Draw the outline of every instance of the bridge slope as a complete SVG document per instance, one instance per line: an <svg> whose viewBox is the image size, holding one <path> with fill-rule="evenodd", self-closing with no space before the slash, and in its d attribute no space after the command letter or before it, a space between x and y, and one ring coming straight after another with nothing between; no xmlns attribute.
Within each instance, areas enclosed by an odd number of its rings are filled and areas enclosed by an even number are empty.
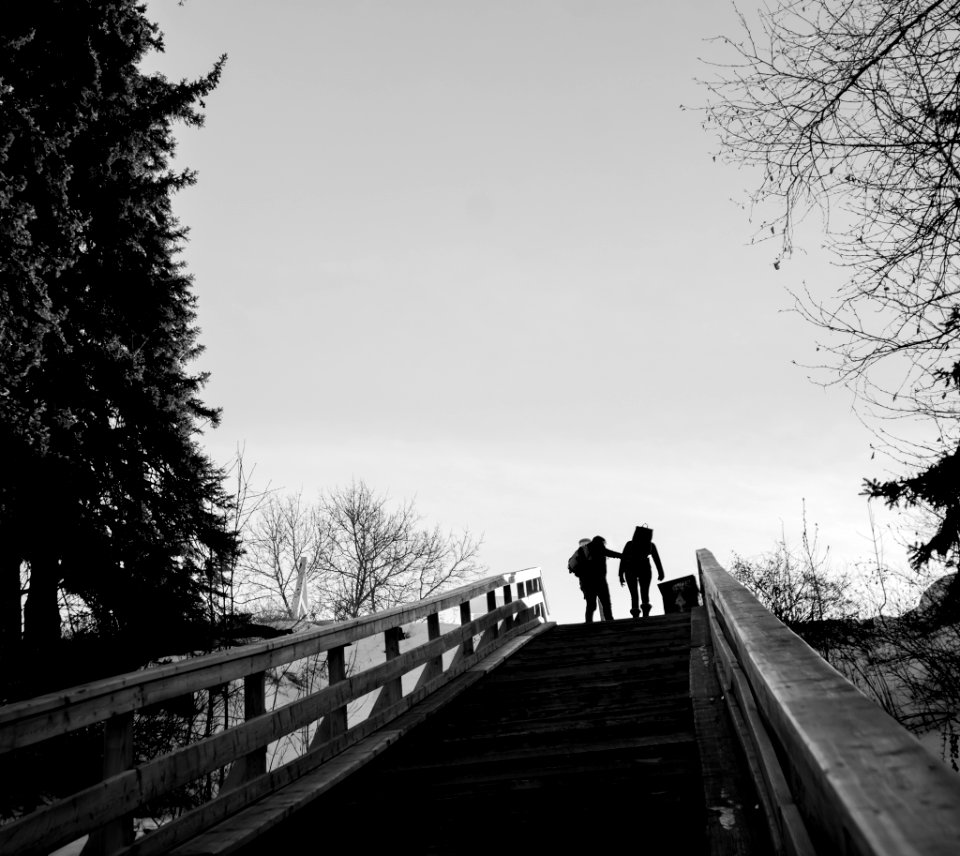
<svg viewBox="0 0 960 856"><path fill-rule="evenodd" d="M601 848L668 838L677 853L704 852L704 798L689 687L690 615L675 616L589 625L560 625L542 634L419 729L255 846L258 853L296 846L297 842L323 840L335 830L350 830L367 853L379 847L396 852L444 853L486 851L505 835L540 845L567 845L584 837Z"/></svg>

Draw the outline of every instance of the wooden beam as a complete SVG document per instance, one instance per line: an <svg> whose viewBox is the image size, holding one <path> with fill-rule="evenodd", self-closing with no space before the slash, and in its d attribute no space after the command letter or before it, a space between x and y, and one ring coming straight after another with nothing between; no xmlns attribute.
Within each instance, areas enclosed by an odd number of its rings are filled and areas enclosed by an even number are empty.
<svg viewBox="0 0 960 856"><path fill-rule="evenodd" d="M443 672L443 658L442 654L427 661L418 679L415 689L418 689L431 681ZM433 640L439 638L440 634L440 630L439 613L434 613L427 617L428 640Z"/></svg>
<svg viewBox="0 0 960 856"><path fill-rule="evenodd" d="M465 626L470 625L472 621L471 606L470 601L468 600L460 604L460 611L461 625ZM462 656L466 657L474 654L474 645L473 634L464 638L461 647Z"/></svg>
<svg viewBox="0 0 960 856"><path fill-rule="evenodd" d="M499 664L535 636L553 626L537 621L524 626L517 626L509 636L502 636L498 648L462 662L459 667L443 673L434 681L410 693L393 709L368 718L338 737L235 791L219 797L176 820L137 840L134 845L116 856L159 856L264 797L291 783L362 741L408 710L420 723L477 679ZM471 676L469 681L461 682L457 680L468 670ZM444 689L448 686L453 687L448 695Z"/></svg>
<svg viewBox="0 0 960 856"><path fill-rule="evenodd" d="M500 632L499 623L492 623L483 634L480 639L477 646L478 650L483 649L495 641L498 637ZM497 607L495 591L491 591L486 594L488 612L493 612Z"/></svg>
<svg viewBox="0 0 960 856"><path fill-rule="evenodd" d="M506 643L486 654L475 653L461 663L461 678L450 682L405 714L392 720L389 728L380 728L367 739L343 752L326 764L309 773L268 798L260 800L242 815L235 816L175 850L173 856L209 856L213 854L230 853L248 845L297 811L301 810L379 755L412 729L426 721L464 691L502 663L513 653L534 638L552 627L538 621L516 631ZM139 851L136 856L148 856Z"/></svg>
<svg viewBox="0 0 960 856"><path fill-rule="evenodd" d="M775 853L793 856L817 856L777 755L773 741L764 725L751 690L722 633L713 632L712 643L717 656L717 670L724 678L725 700L732 718L737 724L739 737L768 820L769 832Z"/></svg>
<svg viewBox="0 0 960 856"><path fill-rule="evenodd" d="M384 683L379 695L371 710L371 715L378 713L385 709L391 707L402 699L402 674ZM384 632L384 642L385 656L387 663L400 657L400 650L399 645L401 633L401 628L391 628Z"/></svg>
<svg viewBox="0 0 960 856"><path fill-rule="evenodd" d="M779 853L762 839L762 832L755 828L755 798L752 785L745 775L741 775L734 738L727 713L719 701L723 694L714 666L714 654L704 607L695 607L690 615L691 643L689 667L689 690L699 751L706 810L706 833L707 851L703 856L749 856L762 852Z"/></svg>
<svg viewBox="0 0 960 856"><path fill-rule="evenodd" d="M133 765L134 748L133 715L130 711L112 717L104 722L103 780L130 769ZM111 853L134 842L133 814L128 813L115 818L91 834L82 852L86 856L98 856Z"/></svg>
<svg viewBox="0 0 960 856"><path fill-rule="evenodd" d="M311 749L318 745L329 741L347 730L347 706L343 705L328 712L320 722L311 744ZM328 686L336 685L346 680L345 653L345 647L342 646L329 650L327 659L328 677Z"/></svg>
<svg viewBox="0 0 960 856"><path fill-rule="evenodd" d="M851 856L954 856L960 837L960 778L923 748L912 735L857 690L798 637L778 621L756 598L722 569L708 550L697 552L706 601L722 618L727 640L763 722L780 747L780 755L789 765L788 780L796 783L792 793L818 852L836 852Z"/></svg>
<svg viewBox="0 0 960 856"><path fill-rule="evenodd" d="M505 604L511 603L513 599L513 586L509 584L502 587L504 603ZM513 617L508 617L504 619L504 629L507 630L511 629L514 619Z"/></svg>
<svg viewBox="0 0 960 856"><path fill-rule="evenodd" d="M222 790L228 791L266 772L266 745L255 749L233 762ZM266 713L265 700L265 672L259 672L244 678L244 721L250 721Z"/></svg>
<svg viewBox="0 0 960 856"><path fill-rule="evenodd" d="M0 754L39 742L103 720L111 716L223 683L341 646L429 616L508 584L521 584L540 575L539 569L532 568L510 574L498 575L445 592L417 603L326 627L248 645L238 649L192 658L159 668L128 673L20 702L0 707Z"/></svg>
<svg viewBox="0 0 960 856"><path fill-rule="evenodd" d="M473 636L507 615L529 609L527 601L508 604L378 666L225 731L114 776L0 828L0 852L16 852L29 846L53 848L121 816L150 800L259 748L375 689L386 682L400 677L407 671L457 645L462 648Z"/></svg>

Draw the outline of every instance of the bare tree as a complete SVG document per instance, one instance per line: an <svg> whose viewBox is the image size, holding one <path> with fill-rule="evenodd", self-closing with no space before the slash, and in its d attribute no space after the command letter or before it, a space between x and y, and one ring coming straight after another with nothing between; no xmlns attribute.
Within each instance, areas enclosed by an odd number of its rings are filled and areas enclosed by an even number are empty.
<svg viewBox="0 0 960 856"><path fill-rule="evenodd" d="M960 502L955 487L960 466L960 268L960 0L788 0L761 11L755 24L741 14L741 37L720 39L731 58L707 84L706 126L718 134L723 159L758 168L759 185L751 200L756 204L773 203L774 216L762 223L761 232L779 244L776 265L792 251L796 223L813 209L822 211L829 245L850 276L837 294L825 302L805 290L796 296L798 310L826 334L821 344L834 379L854 389L861 404L874 416L920 415L934 420L930 441L906 450L918 475L892 482L867 484L867 492L893 503L929 506L941 512L942 522L926 543L914 545L915 565L956 550L960 538Z"/></svg>
<svg viewBox="0 0 960 856"><path fill-rule="evenodd" d="M245 552L241 565L240 603L247 609L263 617L297 617L296 604L296 585L301 561L305 564L308 580L317 585L320 538L320 522L317 508L306 502L301 493L286 496L272 495L263 502L247 525L243 540Z"/></svg>
<svg viewBox="0 0 960 856"><path fill-rule="evenodd" d="M269 496L261 503L244 530L244 554L241 565L238 603L261 619L298 619L296 600L298 578L309 590L309 618L343 620L422 599L447 586L459 585L483 571L477 559L479 543L467 532L445 535L436 527L427 528L411 501L393 503L384 495L374 494L362 481L324 493L316 504L305 501L302 494ZM269 705L280 705L311 692L328 680L326 656L317 654L268 673ZM316 726L298 729L272 745L269 757L271 767L307 750ZM356 700L348 708L351 717L359 713L363 700ZM353 663L347 660L347 673L352 673Z"/></svg>
<svg viewBox="0 0 960 856"><path fill-rule="evenodd" d="M808 525L804 506L800 549L792 548L783 530L772 551L750 559L735 555L731 567L731 575L746 587L779 619L793 629L812 622L849 619L859 615L860 610L853 598L853 582L848 574L836 571L829 565L829 548L821 550L818 541L818 528L814 525L812 534ZM826 657L826 650L819 650Z"/></svg>
<svg viewBox="0 0 960 856"><path fill-rule="evenodd" d="M932 568L921 574L901 574L885 564L880 536L873 527L874 555L851 569L836 569L830 564L828 550L818 548L816 526L811 534L804 512L801 546L795 550L782 533L773 550L750 560L735 555L730 572L767 607L858 688L905 727L921 736L933 732L939 735L941 756L957 770L960 757L960 614L949 592L958 586L956 573L932 580Z"/></svg>
<svg viewBox="0 0 960 856"><path fill-rule="evenodd" d="M295 603L299 568L302 562L310 595L310 613L314 618L344 620L426 598L445 587L460 584L480 574L484 570L478 559L480 542L467 532L445 534L437 527L426 527L412 500L392 503L386 495L376 494L362 481L323 493L316 504L307 503L301 494L268 497L253 516L244 536L245 555L242 561L242 604L257 613L293 618L296 614Z"/></svg>
<svg viewBox="0 0 960 856"><path fill-rule="evenodd" d="M386 496L373 493L362 480L347 487L335 489L323 496L318 509L319 537L317 567L321 580L324 611L339 620L356 617L427 597L447 586L464 582L478 575L482 569L478 561L479 542L465 531L459 535L443 534L438 527L426 528L411 499L392 506Z"/></svg>

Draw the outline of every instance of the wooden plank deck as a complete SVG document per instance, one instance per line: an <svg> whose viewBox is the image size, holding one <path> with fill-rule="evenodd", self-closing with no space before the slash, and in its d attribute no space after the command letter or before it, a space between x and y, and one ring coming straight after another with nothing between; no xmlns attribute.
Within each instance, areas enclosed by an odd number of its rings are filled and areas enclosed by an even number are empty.
<svg viewBox="0 0 960 856"><path fill-rule="evenodd" d="M750 831L735 836L739 844L708 843L706 829L722 829L716 804L707 809L690 682L691 638L690 614L582 625L560 625L546 631L432 718L428 727L415 730L353 776L244 852L250 854L342 845L345 831L364 852L423 853L480 853L515 846L554 847L565 851L584 842L603 849L669 842L672 853L749 853ZM700 720L709 720L713 742L723 726L702 713L710 698L708 689L697 691ZM719 790L716 755L711 755L710 786ZM722 776L727 801L732 807L729 776ZM698 646L695 657L706 656Z"/></svg>

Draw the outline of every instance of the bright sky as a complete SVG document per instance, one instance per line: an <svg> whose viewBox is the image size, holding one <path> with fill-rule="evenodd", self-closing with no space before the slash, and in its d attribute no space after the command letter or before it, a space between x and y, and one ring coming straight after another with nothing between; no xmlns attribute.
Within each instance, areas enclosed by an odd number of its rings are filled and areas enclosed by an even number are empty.
<svg viewBox="0 0 960 856"><path fill-rule="evenodd" d="M711 72L697 60L715 50L705 39L737 28L733 6L706 0L668 4L613 0L275 0L151 0L148 13L166 33L167 53L156 62L172 78L199 76L225 51L229 56L221 85L208 99L205 129L179 131L181 160L199 172L199 184L176 198L176 211L192 233L185 259L195 279L205 353L198 366L213 373L204 398L224 410L223 424L204 439L214 459L226 463L240 443L259 483L311 495L358 478L398 499L413 497L428 522L484 535L482 558L493 573L540 565L554 620L582 621L583 601L565 562L581 537L601 534L618 550L638 523L651 524L669 578L695 572L695 549L709 547L721 562L771 549L782 528L798 539L802 500L840 565L869 554L867 505L859 493L863 476L884 474L845 391L814 386L794 363L816 362L815 331L790 312L788 289L808 285L826 295L837 281L814 233L798 257L775 270L776 245L748 246L755 227L739 204L756 180L711 158L716 147L696 112L681 110L706 98L693 79ZM614 615L627 616L627 590L616 590ZM887 558L902 564L904 551L889 541Z"/></svg>

